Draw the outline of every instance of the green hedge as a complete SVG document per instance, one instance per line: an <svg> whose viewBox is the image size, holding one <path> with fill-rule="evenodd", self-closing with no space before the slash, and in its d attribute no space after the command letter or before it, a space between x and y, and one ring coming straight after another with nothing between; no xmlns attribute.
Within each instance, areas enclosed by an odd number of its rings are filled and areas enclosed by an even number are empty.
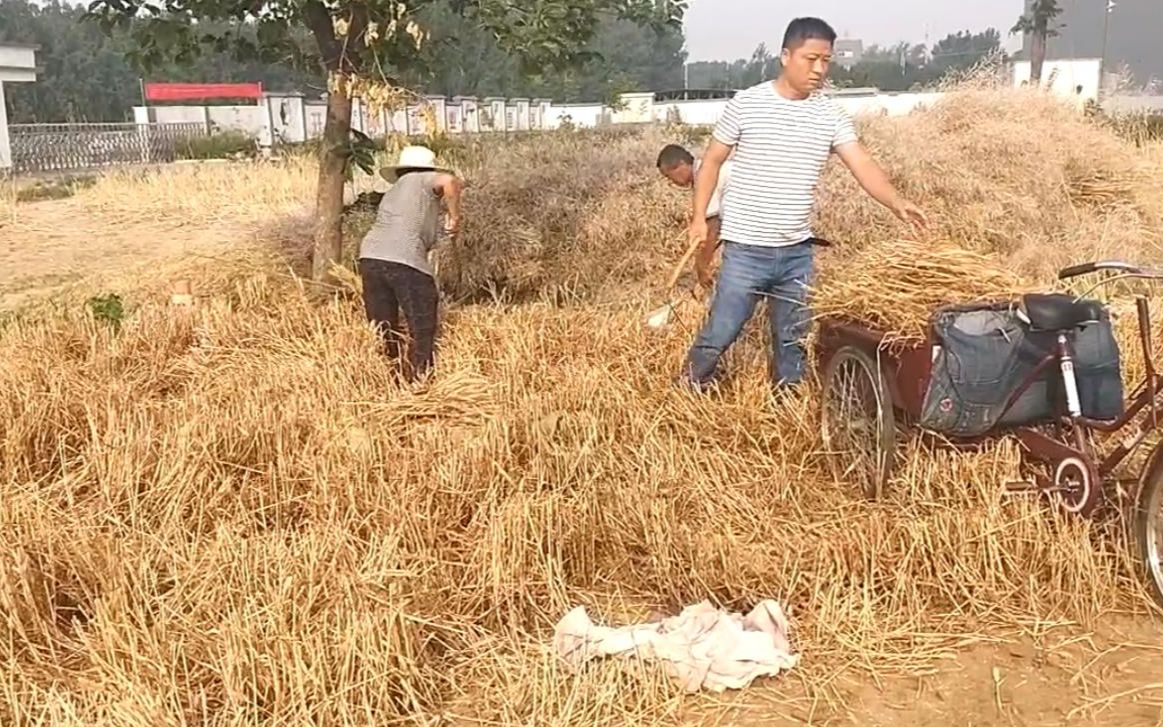
<svg viewBox="0 0 1163 727"><path fill-rule="evenodd" d="M239 131L232 130L213 133L207 136L189 138L179 144L177 151L178 157L182 159L223 159L241 156L253 156L256 152L256 141L249 135Z"/></svg>

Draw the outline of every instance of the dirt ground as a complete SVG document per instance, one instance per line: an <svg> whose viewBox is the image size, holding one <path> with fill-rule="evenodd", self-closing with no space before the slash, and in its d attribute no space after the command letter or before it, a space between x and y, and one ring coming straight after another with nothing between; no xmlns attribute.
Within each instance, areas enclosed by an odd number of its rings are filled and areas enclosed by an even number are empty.
<svg viewBox="0 0 1163 727"><path fill-rule="evenodd" d="M1035 725L1110 724L1163 725L1163 622L1117 618L1092 635L1070 626L1045 627L964 648L932 674L882 678L855 667L840 668L825 686L813 681L810 692L796 674L757 684L742 694L712 699L698 697L685 713L685 724L786 725ZM66 199L22 204L16 216L0 218L0 310L59 292L82 279L112 279L145 272L153 265L194 255L211 255L254 229L247 221L225 219L214 225L144 218L126 219L120 225L89 214L76 200Z"/></svg>
<svg viewBox="0 0 1163 727"><path fill-rule="evenodd" d="M738 701L747 705L728 711L715 723L742 725L778 724L861 725L869 727L1015 725L1163 725L1163 624L1124 620L1104 628L1104 634L1086 634L1062 625L1038 636L1015 634L996 643L976 645L960 652L932 675L878 679L856 671L838 673L828 696L790 698L789 693L802 692L792 677L782 688L768 684Z"/></svg>
<svg viewBox="0 0 1163 727"><path fill-rule="evenodd" d="M73 178L62 176L18 180L0 191L0 312L60 293L84 279L88 287L115 284L154 272L157 264L199 256L215 256L234 246L248 243L256 233L283 234L285 226L303 227L311 175L300 166L285 166L274 172L262 165L184 165L172 165L163 176L152 169L121 170L108 177L92 176L72 197L15 202L18 191Z"/></svg>
<svg viewBox="0 0 1163 727"><path fill-rule="evenodd" d="M17 218L0 218L0 310L10 309L32 300L51 296L84 279L95 280L116 279L147 268L153 263L201 254L212 254L243 233L242 225L226 223L210 228L196 227L176 221L143 218L114 221L95 219L77 200L65 199L20 204Z"/></svg>

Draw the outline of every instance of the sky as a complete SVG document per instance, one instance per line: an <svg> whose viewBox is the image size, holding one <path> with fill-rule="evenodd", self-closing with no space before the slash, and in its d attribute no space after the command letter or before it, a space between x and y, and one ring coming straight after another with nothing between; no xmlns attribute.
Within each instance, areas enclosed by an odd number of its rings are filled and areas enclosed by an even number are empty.
<svg viewBox="0 0 1163 727"><path fill-rule="evenodd" d="M1023 0L895 0L887 5L892 11L878 10L873 0L692 0L686 15L685 32L690 60L732 60L749 56L759 43L765 42L770 50L778 49L786 24L795 17L806 15L821 17L831 24L842 37L858 38L869 44L891 45L906 40L913 43L934 43L949 34L963 30L980 31L993 26L1001 31L1005 48L1020 47L1020 38L1008 36L1008 32L1022 12Z"/></svg>

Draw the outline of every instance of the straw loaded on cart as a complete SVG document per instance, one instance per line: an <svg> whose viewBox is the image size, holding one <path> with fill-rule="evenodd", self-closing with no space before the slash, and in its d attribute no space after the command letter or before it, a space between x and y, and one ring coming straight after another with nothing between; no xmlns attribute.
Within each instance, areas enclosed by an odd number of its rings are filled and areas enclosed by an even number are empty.
<svg viewBox="0 0 1163 727"><path fill-rule="evenodd" d="M1163 281L1163 272L1120 262L1091 262L1063 269L1058 276L1063 282L1095 274L1108 276L1083 294L1023 291L1017 278L988 266L988 258L961 250L913 250L914 255L864 260L879 265L877 281L864 288L838 280L820 296L816 354L822 382L821 436L835 478L873 499L882 495L892 478L898 440L903 432L916 432L947 446L976 446L998 437L1013 437L1020 443L1029 483L1010 488L1045 495L1069 513L1089 516L1108 504L1115 492L1131 492L1137 557L1151 594L1163 605L1163 445L1157 446L1140 472L1127 472L1131 457L1159 425L1163 407L1163 377L1153 368L1150 311L1145 296L1135 300L1146 372L1144 378L1124 400L1120 352L1108 309L1090 293L1111 280ZM1104 447L1099 435L1115 433L1122 438Z"/></svg>

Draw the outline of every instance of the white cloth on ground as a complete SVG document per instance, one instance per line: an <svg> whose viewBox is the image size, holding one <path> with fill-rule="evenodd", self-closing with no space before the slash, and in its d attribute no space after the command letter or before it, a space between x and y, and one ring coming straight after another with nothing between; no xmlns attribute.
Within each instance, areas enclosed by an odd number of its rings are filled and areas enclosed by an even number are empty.
<svg viewBox="0 0 1163 727"><path fill-rule="evenodd" d="M708 601L685 608L679 616L647 624L614 628L594 625L583 606L573 609L555 626L554 649L575 671L592 658L612 656L660 661L668 674L680 682L684 690L692 693L704 688L714 692L747 687L758 677L776 675L797 665L800 655L791 653L788 620L779 602L768 600L756 606L746 617L716 609Z"/></svg>

